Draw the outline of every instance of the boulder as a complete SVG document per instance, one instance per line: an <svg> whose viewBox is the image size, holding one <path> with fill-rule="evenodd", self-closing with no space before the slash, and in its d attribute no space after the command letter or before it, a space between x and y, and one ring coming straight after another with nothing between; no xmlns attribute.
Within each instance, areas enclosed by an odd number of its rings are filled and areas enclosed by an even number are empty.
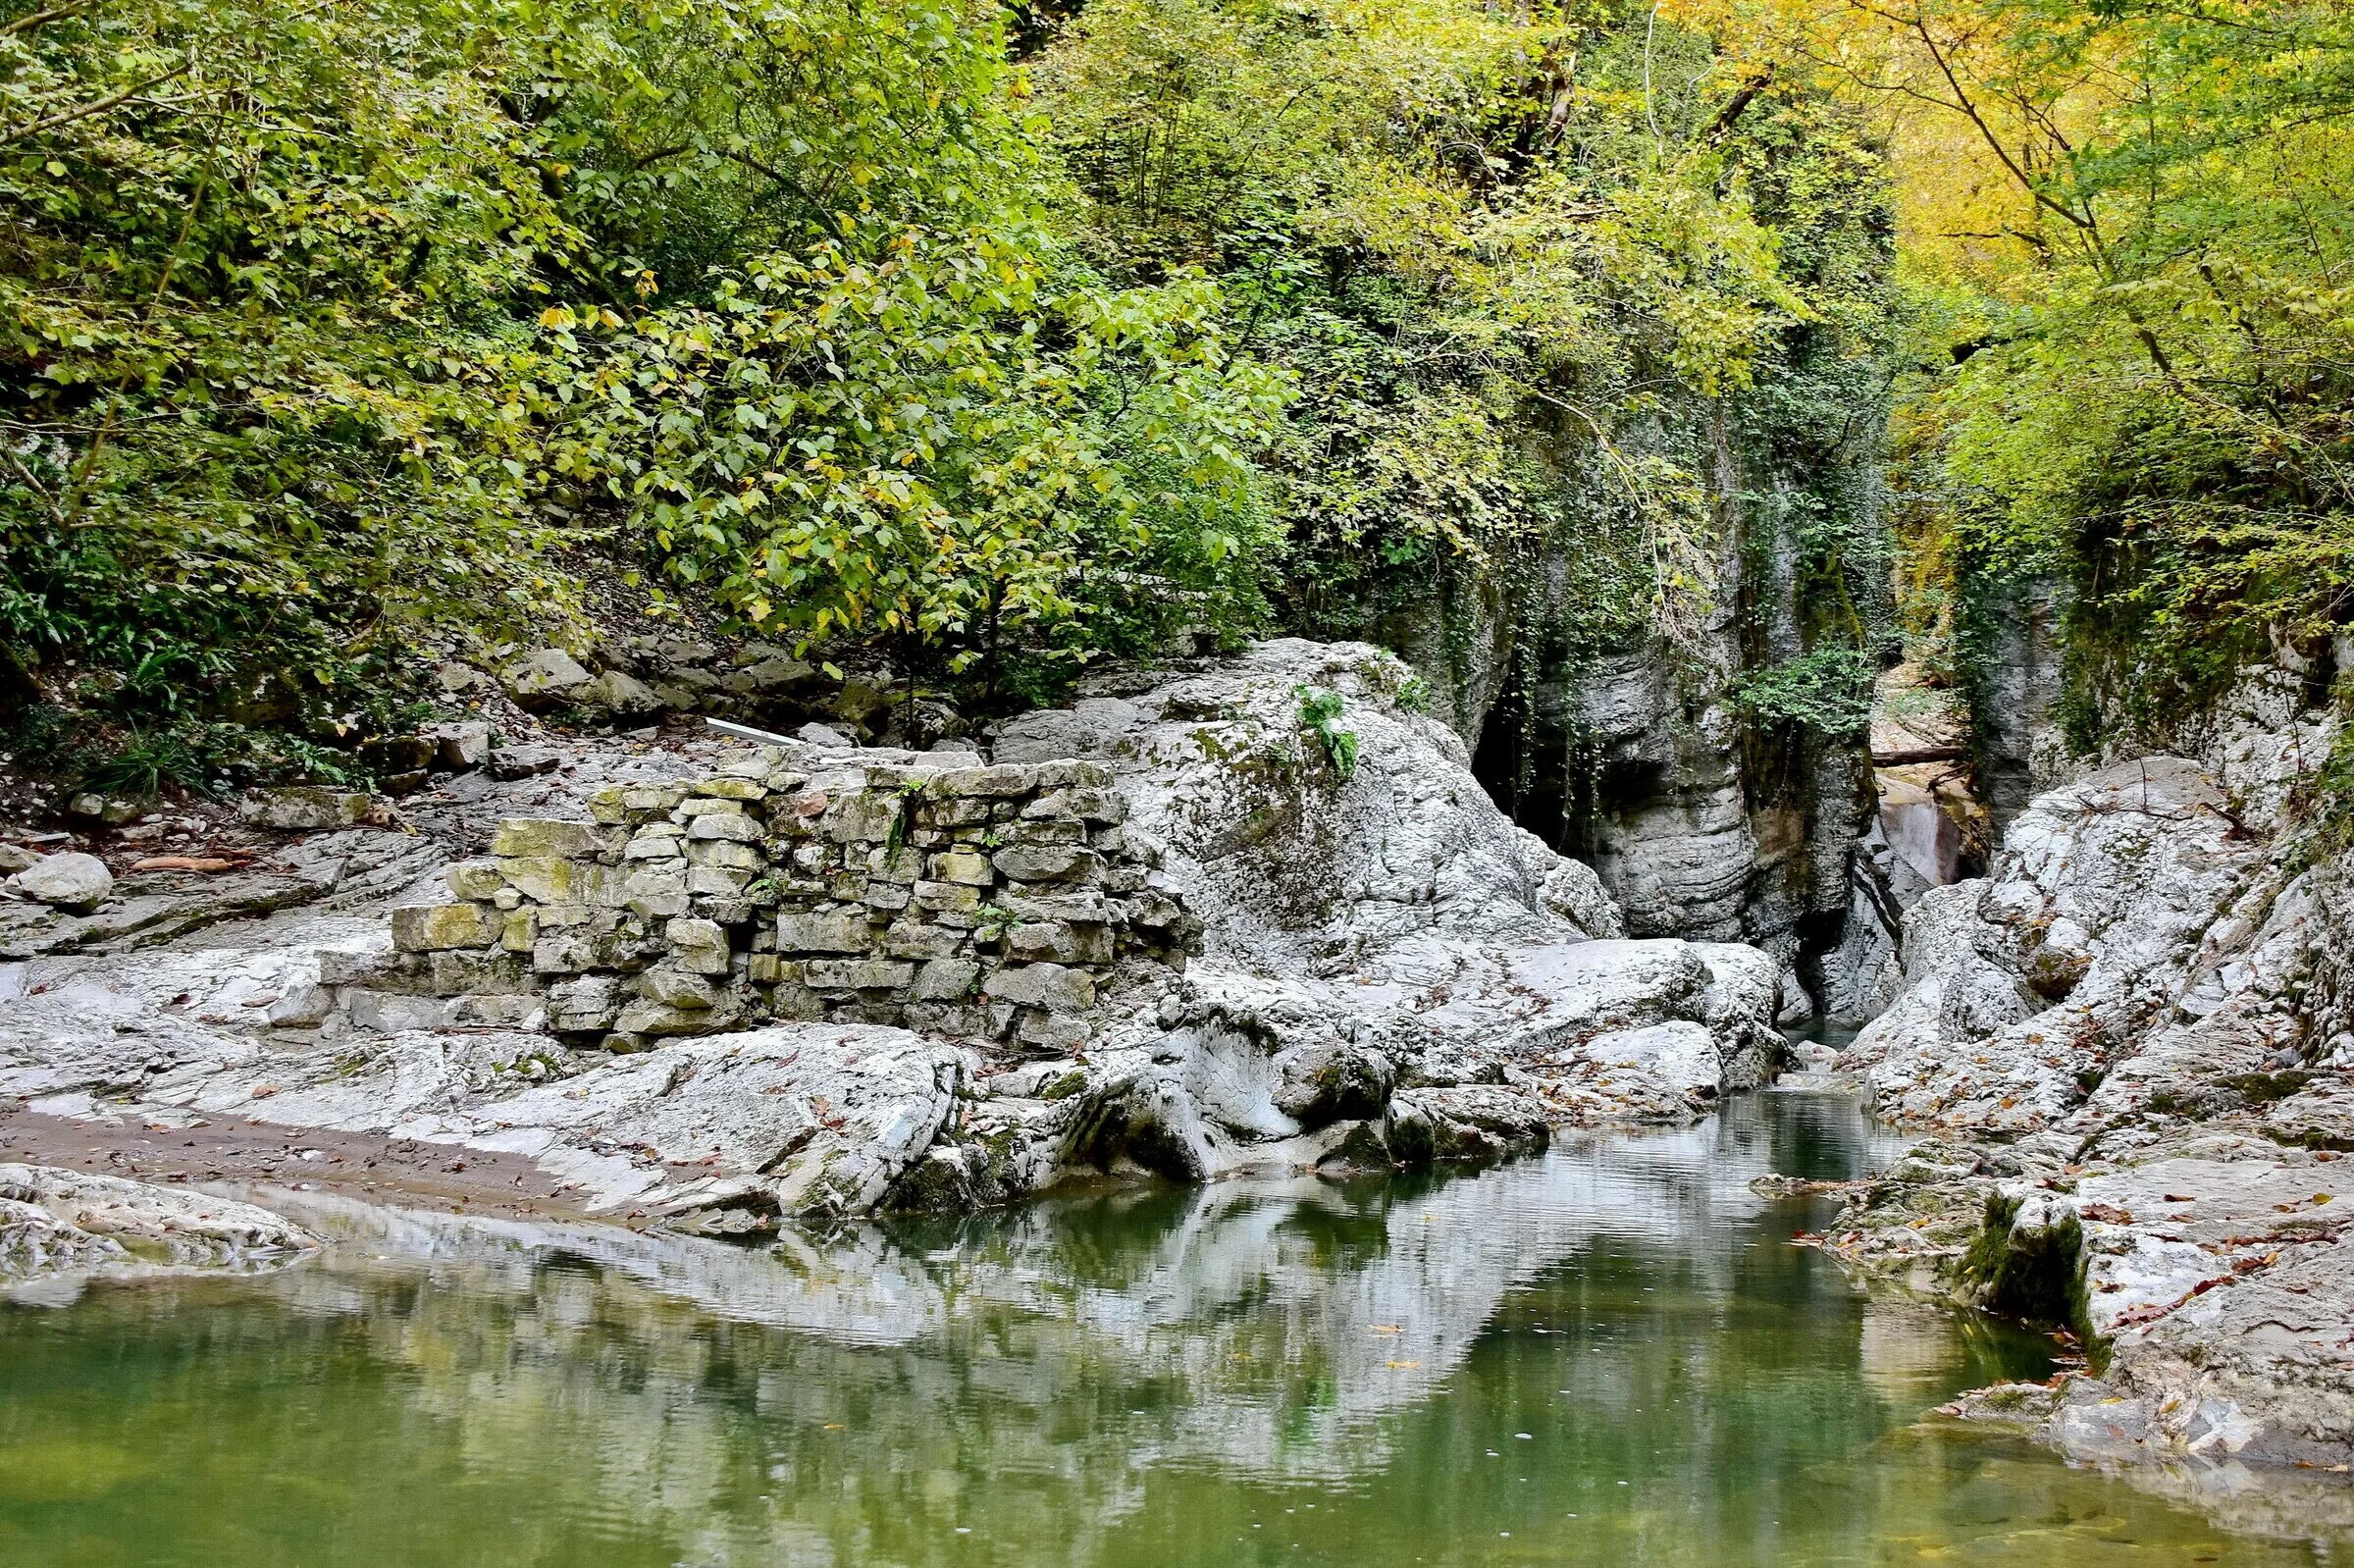
<svg viewBox="0 0 2354 1568"><path fill-rule="evenodd" d="M562 754L552 747L536 745L500 746L491 754L488 769L494 778L503 781L511 781L555 771L563 761Z"/></svg>
<svg viewBox="0 0 2354 1568"><path fill-rule="evenodd" d="M495 733L490 723L479 721L460 721L438 725L427 732L435 744L434 762L444 771L461 773L477 770L490 760L495 742Z"/></svg>
<svg viewBox="0 0 2354 1568"><path fill-rule="evenodd" d="M1550 1143L1550 1126L1543 1107L1521 1094L1493 1086L1468 1085L1402 1091L1394 1097L1381 1128L1381 1141L1391 1164L1411 1169L1442 1164L1485 1163L1542 1151Z"/></svg>
<svg viewBox="0 0 2354 1568"><path fill-rule="evenodd" d="M48 856L12 877L8 885L21 895L71 914L83 915L95 912L113 894L114 878L104 863L93 856L76 851Z"/></svg>
<svg viewBox="0 0 2354 1568"><path fill-rule="evenodd" d="M369 798L365 793L323 786L291 786L251 792L239 805L239 816L254 825L283 831L309 832L350 827L360 821L368 810Z"/></svg>
<svg viewBox="0 0 2354 1568"><path fill-rule="evenodd" d="M821 678L814 665L779 651L772 651L738 671L743 692L763 697L795 697L808 695L820 684Z"/></svg>
<svg viewBox="0 0 2354 1568"><path fill-rule="evenodd" d="M598 679L565 650L546 647L526 654L503 667L497 676L501 686L518 706L534 712L580 702L594 692Z"/></svg>
<svg viewBox="0 0 2354 1568"><path fill-rule="evenodd" d="M499 858L519 857L591 858L605 847L605 834L597 824L568 819L512 817L501 820L493 837L493 854Z"/></svg>
<svg viewBox="0 0 2354 1568"><path fill-rule="evenodd" d="M887 710L890 704L889 694L874 682L855 677L845 682L829 706L830 714L858 730L868 731L877 717Z"/></svg>
<svg viewBox="0 0 2354 1568"><path fill-rule="evenodd" d="M1095 999L1095 980L1089 973L1057 963L1011 964L992 972L982 983L983 993L997 1000L1058 1013L1080 1013L1093 1006Z"/></svg>
<svg viewBox="0 0 2354 1568"><path fill-rule="evenodd" d="M659 712L665 706L661 697L644 682L620 670L605 670L571 699L577 706L598 709L616 718L640 717Z"/></svg>

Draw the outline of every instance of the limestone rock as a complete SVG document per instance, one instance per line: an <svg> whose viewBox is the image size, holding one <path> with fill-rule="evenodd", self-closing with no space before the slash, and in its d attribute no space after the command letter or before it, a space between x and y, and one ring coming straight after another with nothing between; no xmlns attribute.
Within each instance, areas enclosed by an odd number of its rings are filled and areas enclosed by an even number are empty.
<svg viewBox="0 0 2354 1568"><path fill-rule="evenodd" d="M478 904L461 904L400 907L392 912L392 940L396 951L426 953L486 947L499 941L504 925L493 919Z"/></svg>
<svg viewBox="0 0 2354 1568"><path fill-rule="evenodd" d="M912 962L896 960L815 959L805 965L805 982L813 989L821 991L832 990L887 991L905 988L915 980L915 967Z"/></svg>
<svg viewBox="0 0 2354 1568"><path fill-rule="evenodd" d="M783 953L853 954L868 951L874 940L874 926L863 914L788 914L778 916L776 949Z"/></svg>
<svg viewBox="0 0 2354 1568"><path fill-rule="evenodd" d="M308 1230L263 1209L197 1191L157 1186L111 1176L19 1164L0 1164L0 1281L58 1272L123 1274L194 1267L256 1269L279 1265L321 1244Z"/></svg>
<svg viewBox="0 0 2354 1568"><path fill-rule="evenodd" d="M2038 798L2018 813L1990 876L1932 890L1906 915L1903 991L1843 1057L1843 1066L1866 1074L1882 1113L1902 1121L2027 1130L2066 1117L2158 1007L2187 1003L2206 1012L2256 976L2213 969L2217 1003L2199 1003L2200 950L2232 927L2227 913L2273 865L2262 844L2237 831L2217 782L2187 759L2152 758L2119 765ZM2257 896L2270 908L2276 883Z"/></svg>
<svg viewBox="0 0 2354 1568"><path fill-rule="evenodd" d="M493 854L499 858L583 858L593 856L603 847L603 837L596 824L566 819L512 817L502 820L494 835Z"/></svg>
<svg viewBox="0 0 2354 1568"><path fill-rule="evenodd" d="M528 710L543 710L582 701L596 690L597 678L575 658L562 649L544 648L526 654L498 671L498 680L514 703Z"/></svg>
<svg viewBox="0 0 2354 1568"><path fill-rule="evenodd" d="M1461 742L1444 726L1396 706L1408 672L1372 648L1281 640L1150 687L1083 698L1071 708L1024 714L998 727L999 764L1073 758L1107 764L1130 808L1121 831L1159 855L1155 876L1203 921L1206 946L1157 1048L1227 1063L1264 1058L1277 1119L1328 1114L1309 1085L1324 1073L1347 1082L1439 1089L1530 1072L1543 1081L1528 1092L1558 1121L1697 1117L1723 1091L1760 1081L1777 1048L1778 965L1751 948L1619 940L1619 915L1592 869L1557 856L1503 815L1473 776ZM1297 719L1301 685L1336 692L1361 750L1355 774L1343 784L1308 749ZM1691 1028L1641 1037L1630 1054L1658 1069L1604 1074L1575 1049L1594 1033L1673 1021ZM1123 895L1131 930L1151 929L1153 889ZM995 864L1010 875L1045 869L1001 848ZM1340 1094L1368 1115L1368 1093ZM1016 925L1011 942L1039 941Z"/></svg>
<svg viewBox="0 0 2354 1568"><path fill-rule="evenodd" d="M1881 1116L1949 1137L1892 1171L1892 1188L1853 1207L1832 1228L1861 1267L1943 1254L1956 1287L1997 1311L2072 1323L2106 1350L2105 1370L2018 1399L1993 1392L1964 1406L1976 1415L2021 1421L2072 1455L2097 1463L2163 1464L2189 1484L2254 1464L2340 1465L2354 1460L2354 1380L2342 1341L2354 1309L2354 1255L2336 1206L2354 1199L2354 1170L2334 1152L2354 1145L2354 1095L2323 1052L2347 1022L2343 953L2354 936L2354 855L2298 853L2278 768L2330 754L2323 733L2272 746L2231 739L2219 765L2164 756L2116 762L2013 806L2008 840L1984 878L1928 890L1905 917L1902 990L1837 1062L1863 1078ZM2259 706L2293 740L2305 721Z"/></svg>
<svg viewBox="0 0 2354 1568"><path fill-rule="evenodd" d="M77 851L48 856L11 877L8 886L25 897L73 914L90 914L104 904L113 892L114 876L97 857Z"/></svg>
<svg viewBox="0 0 2354 1568"><path fill-rule="evenodd" d="M740 670L745 691L765 696L806 696L820 684L820 675L813 665L778 651L772 651Z"/></svg>
<svg viewBox="0 0 2354 1568"><path fill-rule="evenodd" d="M658 712L666 706L660 696L644 682L620 670L605 670L572 695L570 700L582 706L597 708L616 718L641 717Z"/></svg>
<svg viewBox="0 0 2354 1568"><path fill-rule="evenodd" d="M496 780L510 781L552 772L562 764L562 756L551 747L531 745L499 746L493 751L488 769Z"/></svg>
<svg viewBox="0 0 2354 1568"><path fill-rule="evenodd" d="M427 732L435 743L435 761L443 770L455 773L471 772L482 767L489 761L495 743L495 733L490 723L478 721L462 721L439 725Z"/></svg>
<svg viewBox="0 0 2354 1568"><path fill-rule="evenodd" d="M1401 1091L1393 1100L1382 1128L1382 1141L1391 1164L1411 1169L1440 1164L1484 1163L1543 1150L1550 1143L1550 1126L1544 1107L1523 1095L1497 1086L1468 1085Z"/></svg>
<svg viewBox="0 0 2354 1568"><path fill-rule="evenodd" d="M108 826L122 826L138 821L146 812L137 802L91 792L75 795L66 807L70 814L94 820Z"/></svg>
<svg viewBox="0 0 2354 1568"><path fill-rule="evenodd" d="M1000 1001L1061 1013L1083 1012L1095 1004L1095 981L1084 971L1054 963L1031 963L1006 966L992 972L983 983L983 993Z"/></svg>
<svg viewBox="0 0 2354 1568"><path fill-rule="evenodd" d="M365 793L319 786L292 786L252 792L239 804L239 814L253 825L285 831L307 832L348 827L358 822L368 810L369 798Z"/></svg>

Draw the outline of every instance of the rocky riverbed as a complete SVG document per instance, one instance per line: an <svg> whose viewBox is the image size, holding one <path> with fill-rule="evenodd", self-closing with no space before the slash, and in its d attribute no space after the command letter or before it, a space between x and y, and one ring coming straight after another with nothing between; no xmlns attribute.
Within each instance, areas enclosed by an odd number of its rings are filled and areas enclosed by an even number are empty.
<svg viewBox="0 0 2354 1568"><path fill-rule="evenodd" d="M2044 1387L1991 1389L1964 1402L1969 1413L2021 1423L2075 1457L2133 1466L2158 1484L2213 1501L2254 1490L2271 1506L2354 1521L2354 1493L2343 1484L2354 1445L2354 1053L2342 983L2351 860L2309 829L2295 788L2330 746L2326 727L2260 671L2199 756L2119 758L2035 798L2015 819L1988 875L1930 890L1907 915L1901 992L1828 1066L1860 1083L1876 1113L1922 1139L1884 1178L1858 1185L1823 1243L1867 1273L2066 1328L2088 1341L2091 1368ZM2252 1483L2257 1470L2303 1479L2293 1501Z"/></svg>
<svg viewBox="0 0 2354 1568"><path fill-rule="evenodd" d="M681 1040L568 1034L560 1007L354 1011L336 982L378 970L407 911L453 908L446 878L466 836L362 824L294 838L242 880L286 890L287 908L252 914L238 883L215 888L224 919L190 932L191 910L164 923L95 934L70 912L47 917L73 948L0 968L11 1001L0 1028L0 1090L22 1105L8 1135L46 1146L51 1124L121 1127L126 1138L242 1125L298 1150L348 1137L527 1164L519 1190L588 1212L721 1230L773 1227L780 1215L999 1202L1072 1180L1210 1176L1250 1167L1360 1169L1489 1160L1543 1147L1556 1124L1693 1120L1768 1071L1780 995L1775 963L1739 944L1626 939L1595 876L1507 822L1472 778L1460 742L1414 707L1405 667L1368 647L1280 643L1008 724L994 742L1000 769L1063 762L1096 769L1122 801L1124 850L1204 927L1201 956L1144 987L1112 988L1066 1030L1010 1038L865 988L886 964L803 968L824 1017L796 1017L749 982L776 902L712 891L751 935L715 950L725 1007L672 1019ZM520 805L534 821L576 817L586 848L599 800L639 786L687 823L703 806L741 808L751 774L827 780L834 794L952 784L975 758L836 748L821 739L752 754L718 740L664 750L587 752L570 771L471 792L481 832ZM927 846L921 825L905 847L924 874L969 879L963 862L1006 856L986 810ZM1093 855L1003 896L1088 901L1099 918L1136 920ZM611 920L667 954L618 977L648 996L673 971L679 910L636 908L617 892ZM813 882L848 897L788 918L898 926L885 871L849 888ZM977 950L976 973L1020 949L1025 926L950 911L945 935ZM1353 767L1301 715L1309 691L1336 696ZM211 1169L236 1174L229 1144L201 1142ZM544 856L488 862L550 874Z"/></svg>
<svg viewBox="0 0 2354 1568"><path fill-rule="evenodd" d="M386 811L338 806L324 825L298 802L251 810L236 866L130 876L94 908L16 906L0 975L0 1159L25 1162L0 1266L17 1278L217 1264L261 1268L301 1254L301 1229L239 1213L235 1247L185 1218L197 1188L245 1179L347 1198L718 1234L775 1230L795 1218L969 1208L1106 1183L1480 1165L1542 1149L1564 1127L1691 1123L1783 1070L1855 1089L1916 1143L1884 1174L1853 1184L1819 1245L1887 1287L2047 1322L2088 1341L2083 1371L1970 1396L1961 1407L2198 1497L2354 1514L2342 1477L2354 1448L2354 1037L2340 983L2352 861L2315 844L2294 784L2329 744L2318 721L2259 681L2243 717L2193 756L2120 758L2046 792L2016 816L1986 877L1911 890L1886 1010L1847 1045L1785 1049L1774 1020L1806 1011L1780 959L1740 943L1630 938L1600 881L1504 817L1398 661L1366 646L1280 642L1154 676L1104 676L1077 701L924 754L855 747L827 734L753 750L719 736L581 742L551 770L478 771ZM579 954L543 936L592 927L606 1012L566 1010ZM397 969L431 1006L355 1005ZM74 1196L61 1165L118 1177L104 1205ZM638 887L635 866L685 865L677 894ZM633 998L659 1005L655 1032L612 1028ZM925 991L933 963L969 969L970 992ZM82 1218L148 1206L144 1236Z"/></svg>

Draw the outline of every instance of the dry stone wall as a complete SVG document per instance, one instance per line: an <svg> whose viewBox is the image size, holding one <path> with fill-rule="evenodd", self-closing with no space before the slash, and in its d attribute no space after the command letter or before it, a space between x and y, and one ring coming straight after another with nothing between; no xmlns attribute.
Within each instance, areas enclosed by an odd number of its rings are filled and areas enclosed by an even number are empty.
<svg viewBox="0 0 2354 1568"><path fill-rule="evenodd" d="M636 1050L656 1037L709 1033L780 1019L878 1023L1066 1051L1091 1038L1109 994L1166 988L1199 947L1201 925L1157 869L1157 850L1125 830L1126 803L1102 763L1070 760L997 766L842 760L764 748L739 755L700 781L609 788L592 799L593 821L511 818L497 828L491 857L450 867L451 903L394 910L392 952L330 960L322 975L345 1023L380 1029L463 1026L540 1027L582 1043Z"/></svg>

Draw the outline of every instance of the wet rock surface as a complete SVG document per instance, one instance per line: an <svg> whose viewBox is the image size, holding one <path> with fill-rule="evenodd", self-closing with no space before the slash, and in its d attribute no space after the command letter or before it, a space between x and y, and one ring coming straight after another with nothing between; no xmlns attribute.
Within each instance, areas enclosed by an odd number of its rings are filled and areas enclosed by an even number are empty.
<svg viewBox="0 0 2354 1568"><path fill-rule="evenodd" d="M321 1244L311 1231L268 1210L205 1192L159 1186L113 1176L19 1164L0 1164L0 1294L32 1282L43 1288L62 1278L119 1277L188 1268L265 1269L278 1266Z"/></svg>

